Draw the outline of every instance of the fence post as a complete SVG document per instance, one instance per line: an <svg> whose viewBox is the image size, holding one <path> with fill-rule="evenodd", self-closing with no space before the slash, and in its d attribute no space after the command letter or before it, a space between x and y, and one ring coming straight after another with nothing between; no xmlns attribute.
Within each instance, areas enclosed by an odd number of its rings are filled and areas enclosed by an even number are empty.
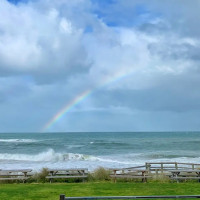
<svg viewBox="0 0 200 200"><path fill-rule="evenodd" d="M175 169L177 170L178 169L178 165L176 161L175 163Z"/></svg>
<svg viewBox="0 0 200 200"><path fill-rule="evenodd" d="M163 163L161 163L161 172L163 175Z"/></svg>
<svg viewBox="0 0 200 200"><path fill-rule="evenodd" d="M151 167L150 163L145 163L145 167L149 174L150 174L151 170L150 167Z"/></svg>
<svg viewBox="0 0 200 200"><path fill-rule="evenodd" d="M148 164L146 162L145 165L146 171L148 167Z"/></svg>
<svg viewBox="0 0 200 200"><path fill-rule="evenodd" d="M116 170L114 170L114 182L115 184L117 180L116 177L116 173L117 175Z"/></svg>
<svg viewBox="0 0 200 200"><path fill-rule="evenodd" d="M60 200L65 200L65 195L63 194L60 195Z"/></svg>
<svg viewBox="0 0 200 200"><path fill-rule="evenodd" d="M158 169L155 169L156 174L156 178L158 178L159 173L158 175Z"/></svg>
<svg viewBox="0 0 200 200"><path fill-rule="evenodd" d="M194 168L194 164L192 164L192 168L194 171L195 166Z"/></svg>

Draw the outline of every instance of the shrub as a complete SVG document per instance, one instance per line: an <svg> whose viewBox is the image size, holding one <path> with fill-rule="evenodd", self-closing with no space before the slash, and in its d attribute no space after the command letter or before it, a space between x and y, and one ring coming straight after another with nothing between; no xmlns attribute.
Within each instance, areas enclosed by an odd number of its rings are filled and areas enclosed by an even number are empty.
<svg viewBox="0 0 200 200"><path fill-rule="evenodd" d="M48 168L43 168L41 172L37 173L34 174L33 179L34 179L38 182L43 182L43 184L46 180L46 177L49 173L47 169Z"/></svg>
<svg viewBox="0 0 200 200"><path fill-rule="evenodd" d="M90 180L91 178L92 180L92 176L94 180L104 181L105 180L110 180L110 171L103 168L104 167L100 167L96 169L91 175Z"/></svg>
<svg viewBox="0 0 200 200"><path fill-rule="evenodd" d="M169 182L170 180L170 178L164 174L161 174L157 175L153 175L153 180L160 182Z"/></svg>

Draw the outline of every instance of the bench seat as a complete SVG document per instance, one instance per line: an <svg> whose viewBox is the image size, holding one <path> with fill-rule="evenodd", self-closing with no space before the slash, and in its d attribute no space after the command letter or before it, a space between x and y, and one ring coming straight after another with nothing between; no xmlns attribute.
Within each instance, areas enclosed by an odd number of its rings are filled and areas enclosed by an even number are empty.
<svg viewBox="0 0 200 200"><path fill-rule="evenodd" d="M80 176L82 175L76 176L70 176L66 175L68 176L64 175L66 176L46 176L47 179L60 178L86 178L89 176L85 175Z"/></svg>
<svg viewBox="0 0 200 200"><path fill-rule="evenodd" d="M30 177L6 177L4 178L0 178L0 180L26 180Z"/></svg>
<svg viewBox="0 0 200 200"><path fill-rule="evenodd" d="M174 180L180 179L184 179L182 180L188 179L192 179L196 180L200 179L200 177L170 177L172 179L176 179Z"/></svg>
<svg viewBox="0 0 200 200"><path fill-rule="evenodd" d="M152 176L145 176L137 175L139 176L135 175L110 175L111 178L144 178L142 179L148 178L152 178Z"/></svg>

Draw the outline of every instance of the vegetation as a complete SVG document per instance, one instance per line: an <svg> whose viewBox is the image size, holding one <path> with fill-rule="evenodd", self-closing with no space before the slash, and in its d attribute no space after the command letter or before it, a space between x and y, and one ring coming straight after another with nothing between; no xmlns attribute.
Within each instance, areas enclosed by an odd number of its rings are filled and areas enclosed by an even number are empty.
<svg viewBox="0 0 200 200"><path fill-rule="evenodd" d="M126 183L120 182L114 183L110 181L104 182L96 182L74 183L37 183L15 184L0 184L0 199L19 200L58 200L60 194L64 194L67 196L86 196L109 195L154 195L196 195L200 193L200 185L196 182L192 183L186 182L188 183L174 183L150 182L146 183L124 182Z"/></svg>
<svg viewBox="0 0 200 200"><path fill-rule="evenodd" d="M37 181L35 182L40 182L45 183L46 181L46 175L47 177L49 173L47 168L43 168L41 172L37 173L34 174L32 178L31 176L31 179L28 181L32 182Z"/></svg>
<svg viewBox="0 0 200 200"><path fill-rule="evenodd" d="M90 174L91 178L91 180L100 181L106 181L110 180L110 171L105 169L106 168L100 167L98 168L93 172Z"/></svg>

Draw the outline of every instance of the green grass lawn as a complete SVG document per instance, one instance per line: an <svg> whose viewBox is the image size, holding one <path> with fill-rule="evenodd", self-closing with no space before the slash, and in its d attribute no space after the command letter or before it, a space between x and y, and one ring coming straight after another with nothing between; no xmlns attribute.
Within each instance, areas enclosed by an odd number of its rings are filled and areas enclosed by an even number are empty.
<svg viewBox="0 0 200 200"><path fill-rule="evenodd" d="M131 182L124 183L102 182L96 183L89 182L91 183L55 183L49 184L51 183L27 184L0 184L0 200L8 200L6 199L13 200L58 200L60 194L64 194L67 196L98 196L107 196L111 195L115 196L132 195L191 195L196 195L200 194L200 183L195 182L193 183L163 183L157 182L143 183L135 182L137 183Z"/></svg>

